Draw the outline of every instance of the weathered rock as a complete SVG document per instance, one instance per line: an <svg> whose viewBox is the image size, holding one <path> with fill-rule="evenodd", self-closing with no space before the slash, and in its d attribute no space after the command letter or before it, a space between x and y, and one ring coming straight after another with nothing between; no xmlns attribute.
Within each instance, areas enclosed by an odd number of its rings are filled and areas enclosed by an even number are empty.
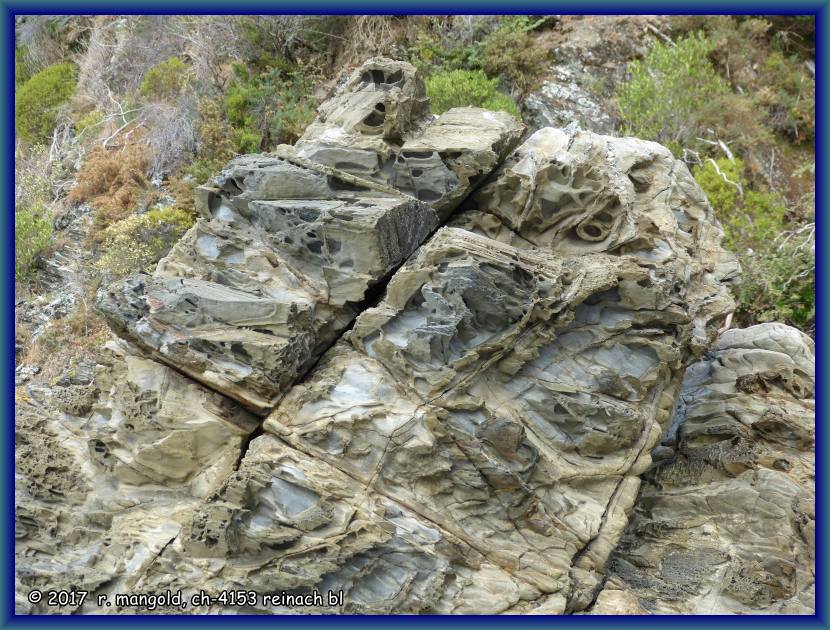
<svg viewBox="0 0 830 630"><path fill-rule="evenodd" d="M659 144L632 138L615 138L578 130L545 128L534 133L506 161L470 201L470 209L456 216L451 224L521 248L535 247L558 256L570 257L599 252L633 258L646 267L664 268L664 281L671 283L679 301L691 308L694 352L700 353L714 337L713 319L722 318L734 308L728 287L740 272L735 257L721 247L722 231L705 196L685 165ZM646 282L642 287L642 300L664 291Z"/></svg>
<svg viewBox="0 0 830 630"><path fill-rule="evenodd" d="M812 608L812 348L805 337L776 326L724 333L711 354L705 354L734 305L728 289L739 267L720 245L722 232L705 197L684 165L657 144L566 129L539 130L498 167L522 129L506 115L465 108L430 117L420 80L408 64L373 59L343 85L296 147L235 159L197 198L201 218L151 274L136 274L101 292L99 303L116 333L129 341L90 378L68 379L19 401L17 464L17 612L43 612L25 600L30 588L89 590L82 612L147 612L141 608L97 607L97 594L183 592L186 612L508 613L807 612ZM344 600L302 606L264 599L263 594L309 594L344 593ZM244 591L246 599L189 604L202 589L211 595ZM433 231L465 197L468 203L451 227ZM242 406L268 416L257 438L258 419ZM688 363L705 356L687 372L684 395L677 401Z"/></svg>
<svg viewBox="0 0 830 630"><path fill-rule="evenodd" d="M780 324L764 324L723 333L707 357L687 370L673 431L667 436L662 457L647 473L629 525L612 562L613 570L592 612L599 615L618 612L614 601L624 599L652 614L815 613L814 372L813 342L801 332Z"/></svg>
<svg viewBox="0 0 830 630"><path fill-rule="evenodd" d="M559 613L587 606L602 576L605 562L623 529L639 485L638 476L651 463L649 453L669 423L685 361L692 344L691 308L684 291L676 292L673 266L645 266L636 257L595 254L560 259L534 247L522 250L456 229L440 230L390 281L383 302L359 315L349 339L328 352L311 375L288 393L263 427L316 461L323 461L470 547L517 579L530 595L509 610Z"/></svg>
<svg viewBox="0 0 830 630"><path fill-rule="evenodd" d="M188 597L200 588L215 596L230 587L258 592L257 603L241 607L219 603L201 608L195 612L362 613L416 613L433 611L447 613L498 613L534 592L472 548L413 511L372 490L335 467L266 435L254 440L238 472L234 473L212 500L197 511L188 527L161 555L141 583L141 590L182 590ZM310 594L314 588L323 595L344 591L344 605L287 606L264 601L261 594Z"/></svg>
<svg viewBox="0 0 830 630"><path fill-rule="evenodd" d="M525 126L508 114L470 107L451 109L435 119L430 113L421 77L411 64L376 57L358 68L330 100L321 105L317 120L311 124L296 144L297 155L369 179L387 184L432 205L441 218L445 219L481 179L487 175L518 142Z"/></svg>
<svg viewBox="0 0 830 630"><path fill-rule="evenodd" d="M215 181L216 187L200 191L200 210L204 216L161 261L153 275L135 274L99 293L98 305L115 331L157 359L260 412L268 410L351 322L368 291L406 258L439 223L433 211L423 203L373 183L289 157L245 156L232 161Z"/></svg>
<svg viewBox="0 0 830 630"><path fill-rule="evenodd" d="M175 538L193 510L222 483L234 469L248 436L257 426L256 418L229 400L198 385L165 366L133 356L113 356L100 366L94 385L30 389L30 396L18 397L16 413L16 557L18 590L24 594L32 590L82 590L100 593L125 592L132 588L165 546ZM46 599L34 606L23 597L18 599L17 612L73 612L78 606L50 607Z"/></svg>
<svg viewBox="0 0 830 630"><path fill-rule="evenodd" d="M558 65L551 68L538 90L527 97L524 104L530 119L529 125L531 130L549 127L563 128L575 124L584 129L603 134L612 134L616 127L615 120L604 105L602 97L592 93L584 87L584 72Z"/></svg>

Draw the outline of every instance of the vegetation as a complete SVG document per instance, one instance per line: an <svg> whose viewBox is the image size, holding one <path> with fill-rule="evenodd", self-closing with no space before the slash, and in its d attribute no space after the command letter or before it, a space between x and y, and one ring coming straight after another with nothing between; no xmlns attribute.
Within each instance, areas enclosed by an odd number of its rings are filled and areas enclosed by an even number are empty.
<svg viewBox="0 0 830 630"><path fill-rule="evenodd" d="M48 141L55 127L60 109L74 93L76 83L77 69L75 65L70 63L60 63L49 66L38 72L25 81L16 92L15 101L15 119L17 134L23 141L32 144Z"/></svg>
<svg viewBox="0 0 830 630"><path fill-rule="evenodd" d="M48 205L52 195L52 186L48 155L45 147L41 146L25 149L18 145L15 156L15 275L18 280L24 280L29 278L38 255L45 250L50 243L53 229L51 215Z"/></svg>
<svg viewBox="0 0 830 630"><path fill-rule="evenodd" d="M636 60L629 65L630 81L621 85L617 94L620 112L625 123L624 133L653 140L661 142L679 154L682 148L690 145L711 116L711 106L730 91L727 84L707 58L715 45L700 32L679 40L674 46L658 41L642 60Z"/></svg>
<svg viewBox="0 0 830 630"><path fill-rule="evenodd" d="M281 143L294 143L316 114L317 101L310 96L314 82L313 76L300 70L288 70L283 67L270 67L256 75L241 64L234 65L234 77L225 95L226 118L234 130L237 148L240 153L253 152L269 149Z"/></svg>
<svg viewBox="0 0 830 630"><path fill-rule="evenodd" d="M743 268L743 284L739 294L738 323L743 325L772 320L785 321L810 332L814 327L814 199L811 187L798 174L811 164L813 154L802 147L815 136L814 81L806 66L815 50L803 44L811 34L809 25L794 24L803 34L775 28L768 19L710 16L683 18L677 22L681 36L674 41L657 41L643 58L629 63L630 80L618 87L615 94L625 133L662 142L692 165L695 177L706 193L725 229L725 245L737 253Z"/></svg>
<svg viewBox="0 0 830 630"><path fill-rule="evenodd" d="M100 329L82 296L103 276L150 268L194 221L194 187L207 181L238 153L271 150L279 143L294 143L314 116L319 100L336 86L341 75L372 55L409 60L421 70L434 113L469 104L524 115L523 104L547 73L552 45L561 34L549 16L17 16L15 49L16 176L15 203L16 272L20 291L38 291L37 257L63 246L64 232L52 232L67 217L84 217L87 203L93 215L86 244L93 256L73 291L82 306L64 323L55 322L36 344L45 357L82 327L89 339ZM621 132L663 142L690 166L724 226L727 245L737 253L744 269L737 323L743 325L774 319L814 329L814 142L815 136L814 19L789 16L677 16L663 22L649 49L636 61L619 56L620 68L627 61L628 82L618 82L616 68L593 69L580 88L617 103Z"/></svg>
<svg viewBox="0 0 830 630"><path fill-rule="evenodd" d="M503 16L493 25L483 21L471 27L471 34L466 38L447 35L444 24L438 19L416 26L415 42L400 51L400 56L407 58L427 77L428 96L437 100L433 105L433 111L440 112L452 107L474 105L483 107L485 102L497 104L495 108L519 115L518 102L535 87L544 68L547 54L535 41L530 33L546 23L547 18L526 16ZM469 97L465 97L463 89L451 85L452 78L462 81L466 87L472 90Z"/></svg>
<svg viewBox="0 0 830 630"><path fill-rule="evenodd" d="M152 196L145 173L147 168L147 156L140 145L129 145L119 150L109 150L97 147L90 152L76 176L76 182L68 196L69 201L73 203L88 202L96 211L94 216L92 238L101 241L102 233L108 226L135 211L140 201L148 202Z"/></svg>
<svg viewBox="0 0 830 630"><path fill-rule="evenodd" d="M726 246L736 252L743 270L743 283L738 296L743 323L748 324L767 321L784 321L808 331L814 330L815 298L814 219L802 226L791 226L787 219L788 210L782 197L772 192L753 190L745 176L743 160L722 158L717 160L710 159L702 166L694 169L694 176L705 192L724 228ZM809 194L801 203L812 213L813 198Z"/></svg>
<svg viewBox="0 0 830 630"><path fill-rule="evenodd" d="M188 78L188 67L180 57L173 56L149 69L142 80L139 91L141 96L151 99L165 100L176 99L187 86Z"/></svg>
<svg viewBox="0 0 830 630"><path fill-rule="evenodd" d="M513 100L497 91L497 79L488 79L484 72L480 70L450 70L436 73L426 79L425 84L427 94L433 112L439 114L454 107L469 106L482 107L493 110L504 110L518 118L519 112L517 107Z"/></svg>
<svg viewBox="0 0 830 630"><path fill-rule="evenodd" d="M46 207L40 203L20 209L15 212L15 252L16 262L15 273L17 279L23 279L29 276L36 257L46 248L50 241L52 233L52 224Z"/></svg>
<svg viewBox="0 0 830 630"><path fill-rule="evenodd" d="M166 254L172 246L194 222L194 215L179 208L169 206L151 210L143 214L132 215L109 226L103 233L105 251L96 264L98 268L117 276L122 276L134 271L150 271L152 266Z"/></svg>

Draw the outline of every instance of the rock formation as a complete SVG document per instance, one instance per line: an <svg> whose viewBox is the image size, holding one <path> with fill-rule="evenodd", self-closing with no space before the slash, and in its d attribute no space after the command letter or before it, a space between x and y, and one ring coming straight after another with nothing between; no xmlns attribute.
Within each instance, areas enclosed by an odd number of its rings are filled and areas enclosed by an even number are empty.
<svg viewBox="0 0 830 630"><path fill-rule="evenodd" d="M690 367L685 378L673 429L656 454L660 460L648 471L630 523L613 560L613 570L593 609L594 614L615 614L637 612L699 614L761 613L812 614L814 610L815 557L814 356L813 341L797 330L778 324L765 324L724 333L704 359Z"/></svg>
<svg viewBox="0 0 830 630"><path fill-rule="evenodd" d="M93 382L32 392L18 409L18 612L55 610L26 600L30 588L83 588L93 594L183 592L186 603L199 592L256 591L257 600L199 602L186 612L544 613L681 610L670 595L687 591L687 574L649 574L663 562L682 568L698 561L676 556L677 541L650 529L649 501L676 501L664 484L725 483L740 497L770 495L770 514L791 514L792 529L774 533L760 520L730 573L739 584L768 571L786 585L762 592L769 609L804 612L809 608L807 523L781 503L785 487L805 487L813 468L807 454L812 423L788 420L811 388L794 361L809 358L786 329L735 331L722 335L715 350L741 381L728 403L740 426L710 421L711 409L726 402L709 393L705 362L688 371L677 427L671 424L687 365L705 355L734 304L728 289L739 273L708 202L684 165L658 144L567 129L541 129L511 153L522 127L504 114L466 108L431 117L418 74L407 64L378 59L365 63L342 85L295 147L236 159L198 196L201 218L151 274L135 274L101 291L98 304L122 342L113 342ZM693 520L713 507L702 501L678 504L684 541L710 533ZM262 598L269 593L310 594L343 591L343 600L303 606ZM769 415L748 392L772 387L800 394ZM757 560L785 538L798 548L764 567ZM665 463L666 446L652 452L668 430L681 436L674 464ZM739 441L758 434L752 461L773 462L755 470ZM733 553L736 530L725 528L717 554ZM746 347L757 339L766 354L756 362ZM101 612L92 596L78 612ZM797 515L807 515L810 494L805 490ZM747 588L733 598L746 603L756 591ZM791 472L776 482L769 473L783 467ZM449 227L438 228L463 200ZM47 448L59 463L46 464Z"/></svg>
<svg viewBox="0 0 830 630"><path fill-rule="evenodd" d="M431 204L443 221L464 198L472 188L496 167L518 141L524 126L507 113L469 107L452 109L435 118L430 115L422 79L410 64L375 58L355 71L331 99L322 105L318 116L295 145L299 156L369 179L390 185L404 193Z"/></svg>

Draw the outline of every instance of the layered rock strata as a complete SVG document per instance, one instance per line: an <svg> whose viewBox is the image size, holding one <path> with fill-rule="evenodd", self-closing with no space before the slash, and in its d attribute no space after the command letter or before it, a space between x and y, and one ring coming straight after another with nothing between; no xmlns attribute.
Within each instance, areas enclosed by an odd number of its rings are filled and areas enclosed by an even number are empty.
<svg viewBox="0 0 830 630"><path fill-rule="evenodd" d="M153 275L135 273L101 293L98 304L113 329L151 356L262 413L268 410L352 321L368 291L398 265L438 226L438 218L428 206L414 199L352 177L293 163L290 159L260 155L237 158L216 178L216 188L201 191L200 208L204 215L160 263Z"/></svg>
<svg viewBox="0 0 830 630"><path fill-rule="evenodd" d="M674 426L655 454L658 461L647 471L630 523L613 558L610 576L591 611L596 614L650 613L655 614L812 614L815 610L815 463L814 344L804 333L780 324L764 324L724 333L704 359L690 367L686 374Z"/></svg>
<svg viewBox="0 0 830 630"><path fill-rule="evenodd" d="M31 391L16 398L15 482L15 518L16 612L73 612L79 605L49 608L45 600L34 606L26 596L32 589L97 593L129 592L165 546L175 538L203 498L211 495L235 468L250 435L259 425L257 418L226 397L206 389L162 364L126 353L123 347L102 353L94 381Z"/></svg>

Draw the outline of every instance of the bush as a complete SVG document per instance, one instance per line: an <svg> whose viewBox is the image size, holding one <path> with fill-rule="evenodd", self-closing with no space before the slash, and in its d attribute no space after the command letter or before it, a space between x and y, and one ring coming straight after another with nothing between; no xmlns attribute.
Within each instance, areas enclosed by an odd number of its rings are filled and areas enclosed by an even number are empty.
<svg viewBox="0 0 830 630"><path fill-rule="evenodd" d="M122 276L132 272L142 270L149 271L152 265L164 256L185 231L193 225L195 218L190 212L174 207L165 207L151 210L144 214L132 215L108 227L103 233L105 245L105 252L97 262L96 266L117 276Z"/></svg>
<svg viewBox="0 0 830 630"><path fill-rule="evenodd" d="M704 165L693 170L694 176L706 194L718 218L724 226L726 246L739 252L749 249L759 249L786 229L784 224L787 208L779 197L772 193L753 190L744 175L744 162L739 159L731 160L723 158L716 160L708 159Z"/></svg>
<svg viewBox="0 0 830 630"><path fill-rule="evenodd" d="M518 118L519 114L517 106L511 98L497 91L498 79L488 79L484 72L480 70L452 70L437 73L427 78L425 82L427 95L430 100L432 111L438 115L454 107L473 106L481 107L493 110L503 110Z"/></svg>
<svg viewBox="0 0 830 630"><path fill-rule="evenodd" d="M17 134L24 141L31 144L48 141L57 123L57 116L62 105L71 97L75 90L77 73L76 66L70 63L60 63L45 68L28 79L17 91L15 102L15 117Z"/></svg>
<svg viewBox="0 0 830 630"><path fill-rule="evenodd" d="M532 38L529 33L537 26L545 22L544 18L533 22L529 16L505 16L499 27L484 39L482 67L488 76L505 79L509 88L517 88L520 94L526 94L534 87L540 74L544 69L547 54Z"/></svg>
<svg viewBox="0 0 830 630"><path fill-rule="evenodd" d="M433 16L426 22L418 25L409 45L400 49L397 56L405 58L426 75L454 70L483 70L487 76L498 79L501 87L522 96L532 89L544 68L547 52L529 35L533 30L547 23L547 18L538 16L513 16L499 16L496 20L480 18L470 24L470 32L462 34L453 29L452 24Z"/></svg>
<svg viewBox="0 0 830 630"><path fill-rule="evenodd" d="M15 274L18 281L27 278L31 272L36 258L50 243L52 232L52 219L48 204L53 196L52 188L53 182L51 166L47 149L41 145L30 147L18 144L15 151L15 216Z"/></svg>
<svg viewBox="0 0 830 630"><path fill-rule="evenodd" d="M616 94L617 101L624 123L624 133L662 142L677 154L694 140L711 116L713 104L729 93L729 86L716 70L708 58L714 47L711 41L698 32L677 41L675 47L658 41L643 59L633 61L629 66L630 80L619 87Z"/></svg>
<svg viewBox="0 0 830 630"><path fill-rule="evenodd" d="M686 16L677 20L676 25L683 29L704 29L714 49L709 57L735 90L730 100L721 102L718 98L710 107L711 117L709 123L722 137L738 141L735 147L747 157L765 150L774 141L771 131L779 132L795 143L809 143L814 137L815 115L815 81L804 62L815 59L814 20L813 16L768 16L762 17L723 16Z"/></svg>
<svg viewBox="0 0 830 630"><path fill-rule="evenodd" d="M745 253L741 257L743 280L739 296L739 303L746 325L770 321L782 321L813 334L815 327L815 224L810 224L796 230L780 233L761 249Z"/></svg>
<svg viewBox="0 0 830 630"><path fill-rule="evenodd" d="M30 275L36 257L49 245L52 233L52 222L46 208L42 203L16 210L15 215L15 277L21 281Z"/></svg>
<svg viewBox="0 0 830 630"><path fill-rule="evenodd" d="M723 159L709 160L702 166L694 169L694 176L706 194L724 228L726 245L736 252L743 270L743 281L739 294L739 319L742 326L767 321L784 321L809 332L814 325L815 312L814 301L814 224L792 228L785 222L789 210L775 193L753 190L745 177L743 161Z"/></svg>
<svg viewBox="0 0 830 630"><path fill-rule="evenodd" d="M182 59L174 56L150 68L146 73L139 88L140 94L146 98L157 100L172 100L179 96L187 86L189 75L189 69Z"/></svg>
<svg viewBox="0 0 830 630"><path fill-rule="evenodd" d="M776 50L764 62L764 74L769 84L761 93L762 100L770 108L772 125L776 129L786 133L797 143L813 141L815 133L815 80L805 72L802 62L794 55L787 56Z"/></svg>
<svg viewBox="0 0 830 630"><path fill-rule="evenodd" d="M88 154L76 177L76 183L70 192L68 197L71 203L88 202L96 211L90 236L94 240L100 240L102 231L115 222L125 217L137 208L140 202L147 202L149 197L148 183L145 175L148 164L144 149L138 145L128 145L117 152L97 147Z"/></svg>
<svg viewBox="0 0 830 630"><path fill-rule="evenodd" d="M255 76L249 73L245 66L237 65L234 71L235 75L225 95L225 105L228 122L233 126L238 152L245 153L268 149L281 143L293 143L300 137L308 124L314 119L318 102L311 94L313 86L313 78L297 70L288 70L282 67L273 67Z"/></svg>

